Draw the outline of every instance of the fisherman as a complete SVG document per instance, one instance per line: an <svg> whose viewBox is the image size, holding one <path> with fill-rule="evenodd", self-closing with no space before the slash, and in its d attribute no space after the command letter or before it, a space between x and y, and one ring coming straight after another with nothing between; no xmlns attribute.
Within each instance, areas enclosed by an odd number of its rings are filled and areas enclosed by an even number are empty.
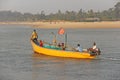
<svg viewBox="0 0 120 80"><path fill-rule="evenodd" d="M38 35L35 29L34 29L31 36L31 40L32 40L37 44L39 44L37 38L38 40Z"/></svg>
<svg viewBox="0 0 120 80"><path fill-rule="evenodd" d="M100 55L100 51L101 52L99 48L97 48L95 41L93 44L93 47L88 49L88 51L92 52L90 53L96 55Z"/></svg>
<svg viewBox="0 0 120 80"><path fill-rule="evenodd" d="M63 43L61 43L62 50L65 50L65 44Z"/></svg>
<svg viewBox="0 0 120 80"><path fill-rule="evenodd" d="M76 45L79 47L75 48L76 51L83 52L83 50L81 46L79 45L81 44Z"/></svg>
<svg viewBox="0 0 120 80"><path fill-rule="evenodd" d="M42 48L43 46L43 42L44 41L40 40L40 43L39 43Z"/></svg>

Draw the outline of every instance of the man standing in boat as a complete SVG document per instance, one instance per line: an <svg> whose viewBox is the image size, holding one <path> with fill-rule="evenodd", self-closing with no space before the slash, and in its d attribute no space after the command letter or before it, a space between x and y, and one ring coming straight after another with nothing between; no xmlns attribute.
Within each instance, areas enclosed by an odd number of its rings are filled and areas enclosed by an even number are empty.
<svg viewBox="0 0 120 80"><path fill-rule="evenodd" d="M37 40L38 39L38 35L35 29L34 29L31 36L31 40L32 40L37 44L39 44Z"/></svg>

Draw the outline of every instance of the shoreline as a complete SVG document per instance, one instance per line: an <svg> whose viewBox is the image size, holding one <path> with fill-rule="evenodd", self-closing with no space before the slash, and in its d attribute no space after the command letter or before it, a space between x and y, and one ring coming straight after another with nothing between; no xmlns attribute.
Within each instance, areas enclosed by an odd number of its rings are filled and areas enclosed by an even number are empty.
<svg viewBox="0 0 120 80"><path fill-rule="evenodd" d="M93 28L98 28L96 29L103 28L120 28L120 21L109 21L95 22L69 22L65 21L67 22L63 21L65 22L60 21L58 22L0 22L0 24L6 24L21 25L28 25L32 27L39 28L49 29L54 28L61 28L59 27L68 28L88 28L86 29Z"/></svg>

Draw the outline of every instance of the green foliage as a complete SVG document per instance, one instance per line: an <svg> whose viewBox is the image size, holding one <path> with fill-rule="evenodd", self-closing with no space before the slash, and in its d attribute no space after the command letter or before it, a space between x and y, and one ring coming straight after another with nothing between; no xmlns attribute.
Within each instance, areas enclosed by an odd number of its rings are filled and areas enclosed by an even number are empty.
<svg viewBox="0 0 120 80"><path fill-rule="evenodd" d="M53 13L46 15L44 11L42 11L39 13L35 14L27 13L23 13L23 14L19 12L15 11L16 12L8 11L0 11L0 21L59 21L57 20L64 21L79 21L77 22L84 21L90 22L97 21L116 21L120 20L120 2L118 2L114 7L107 10L102 11L94 12L92 9L85 12L85 11L81 9L77 12L73 11L68 11L64 12L64 13L59 10L58 11L57 13Z"/></svg>
<svg viewBox="0 0 120 80"><path fill-rule="evenodd" d="M115 6L115 11L114 9L115 14L115 18L118 20L120 20L120 2L118 2Z"/></svg>

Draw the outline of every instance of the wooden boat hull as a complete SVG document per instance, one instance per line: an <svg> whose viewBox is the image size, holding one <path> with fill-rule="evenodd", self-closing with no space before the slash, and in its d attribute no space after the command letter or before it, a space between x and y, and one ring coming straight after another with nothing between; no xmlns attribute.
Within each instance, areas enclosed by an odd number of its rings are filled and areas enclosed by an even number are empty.
<svg viewBox="0 0 120 80"><path fill-rule="evenodd" d="M34 52L46 55L51 56L60 57L73 58L81 58L88 59L86 58L93 59L97 56L92 56L87 52L82 52L68 51L59 50L44 48L45 47L41 47L36 44L31 40L31 44Z"/></svg>

